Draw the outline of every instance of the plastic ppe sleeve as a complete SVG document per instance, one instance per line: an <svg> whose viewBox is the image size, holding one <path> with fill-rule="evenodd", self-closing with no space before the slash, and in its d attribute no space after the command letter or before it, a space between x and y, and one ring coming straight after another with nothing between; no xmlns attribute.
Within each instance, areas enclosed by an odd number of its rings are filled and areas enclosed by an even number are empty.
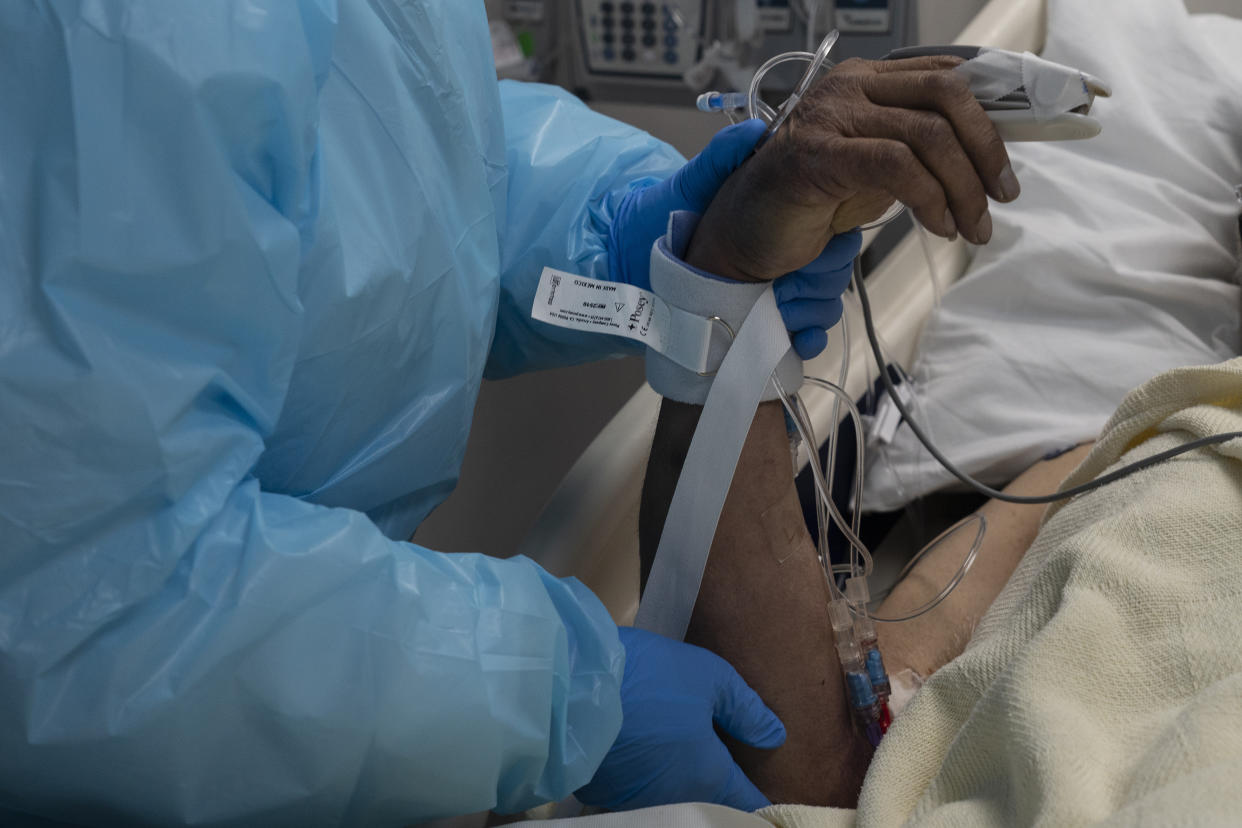
<svg viewBox="0 0 1242 828"><path fill-rule="evenodd" d="M6 590L5 609L25 614L25 624L9 616L0 680L3 798L7 806L68 819L92 820L102 806L128 823L249 825L259 818L283 824L398 824L494 807L510 812L565 796L588 781L618 732L621 653L610 618L591 593L574 580L557 581L528 559L497 560L477 555L444 555L387 540L359 513L313 507L286 497L263 494L247 480L200 526L157 518L121 527L92 550L56 555ZM186 548L143 542L143 537L191 535L200 537Z"/></svg>
<svg viewBox="0 0 1242 828"><path fill-rule="evenodd" d="M162 3L83 6L81 19L58 7L6 3L0 10L0 77L0 86L0 596L0 810L35 812L82 824L399 824L495 806L510 810L562 796L588 781L619 730L622 651L605 609L579 583L554 579L529 560L441 554L386 539L362 514L263 491L251 472L284 401L300 335L299 265L319 215L315 97L329 65L335 12L312 3L254 5L195 4L188 27Z"/></svg>
<svg viewBox="0 0 1242 828"><path fill-rule="evenodd" d="M608 357L641 353L641 348L622 338L554 327L530 318L530 307L544 266L596 279L609 279L608 250L609 228L622 200L630 188L648 186L673 174L686 162L673 148L638 129L594 112L576 98L558 87L504 80L500 83L508 172L507 217L501 225L502 245L501 293L495 334L485 375L493 379L526 371L580 363Z"/></svg>

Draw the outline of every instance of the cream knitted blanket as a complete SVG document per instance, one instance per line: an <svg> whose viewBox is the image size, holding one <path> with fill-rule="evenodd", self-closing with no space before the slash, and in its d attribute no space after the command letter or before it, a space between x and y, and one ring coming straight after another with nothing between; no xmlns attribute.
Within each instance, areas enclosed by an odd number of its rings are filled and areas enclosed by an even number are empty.
<svg viewBox="0 0 1242 828"><path fill-rule="evenodd" d="M760 813L786 828L816 825L1197 825L1242 824L1242 439L1190 453L1051 509L1033 546L983 621L963 654L931 677L883 741L864 784L858 812L779 806ZM1094 451L1064 484L1077 485L1111 469L1201 436L1242 429L1242 358L1214 366L1180 369L1160 375L1130 394L1108 424Z"/></svg>

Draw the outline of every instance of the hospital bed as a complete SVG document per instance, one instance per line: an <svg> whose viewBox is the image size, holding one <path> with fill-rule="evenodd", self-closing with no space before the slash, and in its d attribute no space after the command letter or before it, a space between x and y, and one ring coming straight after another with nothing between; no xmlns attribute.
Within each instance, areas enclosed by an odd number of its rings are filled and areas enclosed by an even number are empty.
<svg viewBox="0 0 1242 828"><path fill-rule="evenodd" d="M618 623L631 623L638 606L638 519L641 489L660 399L645 383L596 437L555 490L518 549L557 575L575 575L599 597ZM913 354L921 325L934 305L935 297L963 274L971 258L967 243L927 236L923 238L912 228L867 277L868 292L873 305L876 325L890 360L907 365ZM1038 52L1044 43L1044 0L991 0L962 32L955 42ZM846 301L850 361L846 391L856 399L863 396L876 372L866 364L871 358L857 301ZM841 368L841 327L832 332L827 351L805 365L805 373L836 380ZM830 432L833 407L831 395L810 392L804 398L818 436ZM864 235L864 249L873 242L878 230Z"/></svg>

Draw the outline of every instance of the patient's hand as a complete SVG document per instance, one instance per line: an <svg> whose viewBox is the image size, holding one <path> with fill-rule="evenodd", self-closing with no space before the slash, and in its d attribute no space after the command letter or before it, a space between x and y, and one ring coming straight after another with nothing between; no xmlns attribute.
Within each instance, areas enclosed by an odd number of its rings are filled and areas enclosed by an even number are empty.
<svg viewBox="0 0 1242 828"><path fill-rule="evenodd" d="M817 256L832 235L877 219L896 198L906 204L925 227L947 237L959 232L972 243L986 243L992 234L987 198L1011 201L1020 191L1002 140L961 76L951 71L961 59L939 56L892 61L847 60L830 70L796 107L784 127L728 179L709 206L690 245L687 259L713 273L746 281L769 280L805 266Z"/></svg>

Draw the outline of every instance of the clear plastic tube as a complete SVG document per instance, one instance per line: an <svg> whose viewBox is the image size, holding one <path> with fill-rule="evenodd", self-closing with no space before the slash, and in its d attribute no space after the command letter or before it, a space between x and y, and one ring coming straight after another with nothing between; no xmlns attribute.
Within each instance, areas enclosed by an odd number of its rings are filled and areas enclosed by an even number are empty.
<svg viewBox="0 0 1242 828"><path fill-rule="evenodd" d="M939 308L942 296L940 282L931 247L931 233L920 223L915 220L914 224L928 268L929 276L933 292L933 308Z"/></svg>
<svg viewBox="0 0 1242 828"><path fill-rule="evenodd" d="M780 128L811 85L821 68L833 65L826 59L839 37L839 32L834 29L825 36L815 53L794 51L776 55L760 66L753 75L747 96L749 117L762 117L769 125L765 138L771 136ZM759 89L764 77L776 66L795 61L805 62L809 64L792 92L781 105L779 110L773 110L759 96Z"/></svg>
<svg viewBox="0 0 1242 828"><path fill-rule="evenodd" d="M818 493L830 515L851 546L851 564L848 572L857 575L869 575L873 568L871 555L867 547L860 539L850 523L843 517L831 496L821 471L819 478L820 482ZM861 437L861 420L857 408L845 392L833 383L819 378L808 377L807 380L831 391L843 401L854 424L856 436ZM827 521L824 521L822 532L825 544L827 540ZM855 474L862 473L860 463Z"/></svg>
<svg viewBox="0 0 1242 828"><path fill-rule="evenodd" d="M978 555L987 527L986 519L982 514L974 513L943 532L920 550L903 568L898 576L897 583L901 581L916 564L944 541L973 521L977 521L979 525L975 539L958 569L940 592L926 603L905 615L894 617L882 617L871 614L871 620L888 623L898 623L915 619L931 611L947 598L960 583L973 566Z"/></svg>
<svg viewBox="0 0 1242 828"><path fill-rule="evenodd" d="M843 389L847 383L850 357L850 343L848 318L843 314L840 324L843 336L841 369L836 384ZM834 489L834 481L838 448L838 429L834 426L829 436L826 476L827 480L827 490L831 493ZM835 424L840 422L841 414L841 401L838 397L834 402L831 423ZM851 495L855 503L861 495L861 478L855 474L855 485ZM856 536L860 529L860 517L856 510L855 519L851 526Z"/></svg>
<svg viewBox="0 0 1242 828"><path fill-rule="evenodd" d="M866 231L883 227L900 216L907 209L905 205L900 202L895 201L885 213L877 220L868 224L859 227L859 231Z"/></svg>
<svg viewBox="0 0 1242 828"><path fill-rule="evenodd" d="M849 522L843 517L831 496L831 487L825 482L821 496L825 501L826 507L851 546L851 573L856 574L869 575L873 568L872 559L869 551L858 536L859 521ZM836 397L838 403L846 406L848 415L853 424L858 452L854 478L856 492L861 492L864 463L864 447L861 415L856 405L841 386L820 378L808 376L803 380L832 392ZM834 424L841 421L834 419ZM836 428L834 425L834 442Z"/></svg>
<svg viewBox="0 0 1242 828"><path fill-rule="evenodd" d="M817 499L817 506L824 501L823 495L826 485L818 462L817 449L818 444L815 440L809 419L803 418L803 412L786 391L774 373L773 382L784 407L810 452L810 464L816 489L820 495ZM816 545L818 557L832 596L836 599L844 597L832 576L832 568L826 544L826 535L821 522L820 538Z"/></svg>
<svg viewBox="0 0 1242 828"><path fill-rule="evenodd" d="M806 17L807 28L806 45L807 52L813 48L815 32L818 26L820 13L822 6L822 0L805 0L808 6Z"/></svg>

